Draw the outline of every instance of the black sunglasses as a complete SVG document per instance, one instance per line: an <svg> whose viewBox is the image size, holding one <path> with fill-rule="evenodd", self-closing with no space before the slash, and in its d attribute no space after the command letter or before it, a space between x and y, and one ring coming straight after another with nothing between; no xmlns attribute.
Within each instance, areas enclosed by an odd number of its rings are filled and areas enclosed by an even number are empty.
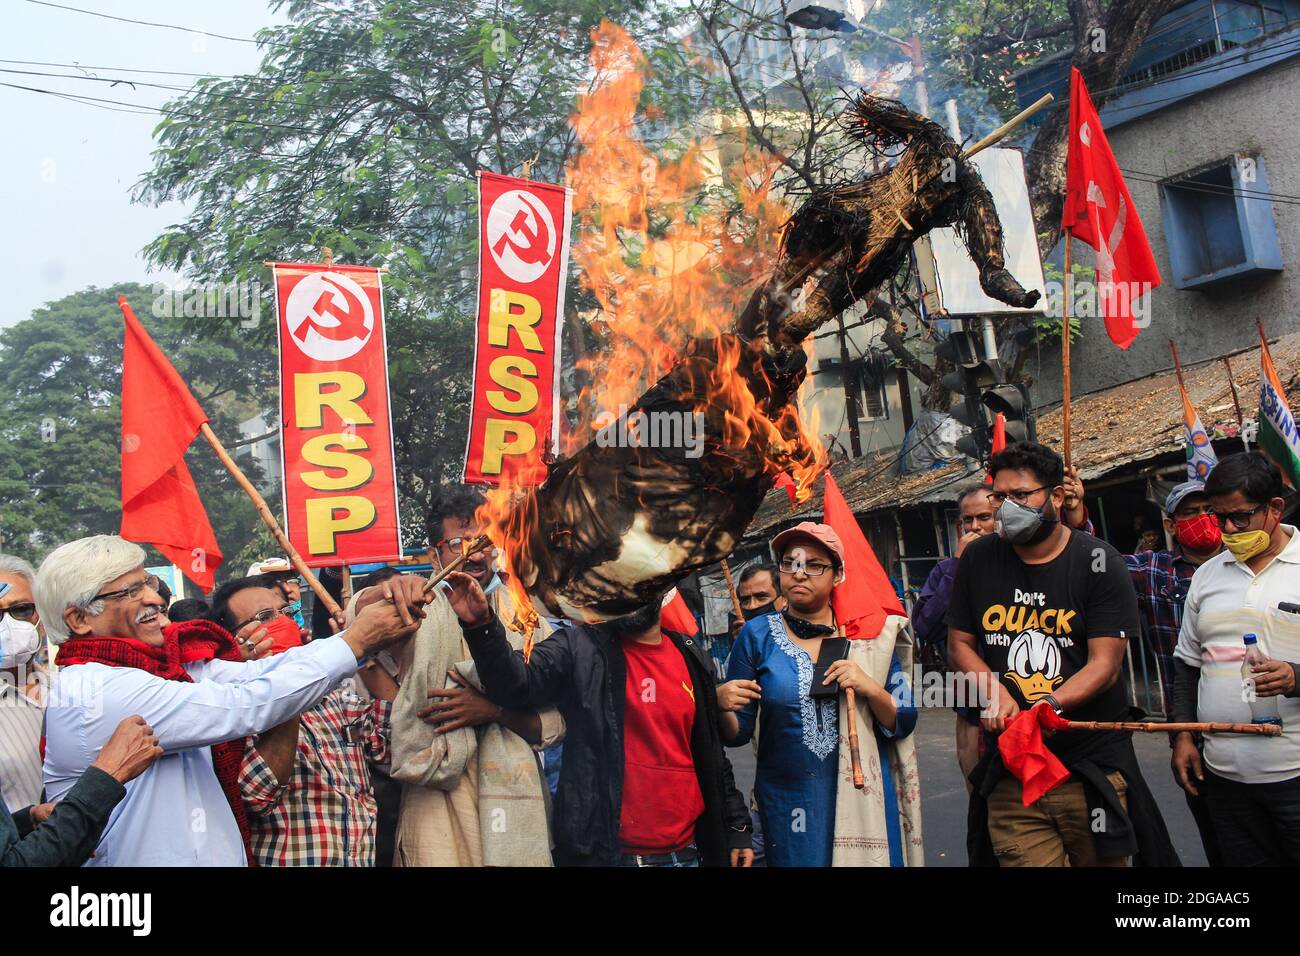
<svg viewBox="0 0 1300 956"><path fill-rule="evenodd" d="M34 603L17 603L0 609L0 619L3 619L6 614L10 615L16 620L28 623L36 623L37 617L36 607Z"/></svg>

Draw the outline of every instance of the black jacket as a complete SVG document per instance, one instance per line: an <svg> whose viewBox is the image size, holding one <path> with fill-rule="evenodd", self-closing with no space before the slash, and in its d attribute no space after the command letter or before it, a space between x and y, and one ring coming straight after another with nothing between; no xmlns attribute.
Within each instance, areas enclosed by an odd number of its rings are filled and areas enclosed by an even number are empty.
<svg viewBox="0 0 1300 956"><path fill-rule="evenodd" d="M550 705L558 707L566 722L563 763L554 806L555 858L557 865L617 866L621 854L619 831L624 769L624 721L626 664L621 641L606 628L580 625L562 628L534 647L529 664L509 646L501 623L494 618L488 625L463 630L487 695L501 707L532 709ZM704 865L728 866L731 849L751 848L751 822L720 740L713 668L701 647L692 638L665 631L664 635L681 651L696 691L691 747L705 810L696 823L695 838Z"/></svg>
<svg viewBox="0 0 1300 956"><path fill-rule="evenodd" d="M92 766L88 768L60 802L48 821L32 828L29 806L11 815L0 798L0 867L78 867L88 860L97 846L112 811L126 794L124 786L108 773Z"/></svg>

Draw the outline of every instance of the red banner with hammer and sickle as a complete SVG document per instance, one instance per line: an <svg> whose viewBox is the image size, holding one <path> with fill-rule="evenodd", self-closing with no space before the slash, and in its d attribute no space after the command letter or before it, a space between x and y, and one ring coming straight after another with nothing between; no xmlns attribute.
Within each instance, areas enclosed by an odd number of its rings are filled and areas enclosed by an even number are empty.
<svg viewBox="0 0 1300 956"><path fill-rule="evenodd" d="M382 292L380 271L372 267L275 263L274 271L280 355L284 523L291 541L309 566L316 567L400 559L402 555L391 423Z"/></svg>
<svg viewBox="0 0 1300 956"><path fill-rule="evenodd" d="M504 478L516 485L539 484L546 476L546 462L558 445L560 336L569 251L571 208L569 193L564 187L489 173L479 173L479 293L471 416L463 478L466 483L499 485Z"/></svg>

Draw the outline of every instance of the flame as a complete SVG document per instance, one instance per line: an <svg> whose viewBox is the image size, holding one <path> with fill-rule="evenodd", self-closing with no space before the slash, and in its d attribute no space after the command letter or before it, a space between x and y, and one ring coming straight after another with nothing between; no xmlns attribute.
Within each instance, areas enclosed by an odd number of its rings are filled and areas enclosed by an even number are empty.
<svg viewBox="0 0 1300 956"><path fill-rule="evenodd" d="M747 145L742 136L730 134L651 149L637 122L648 66L641 52L623 28L605 21L592 32L593 80L570 120L580 147L566 174L578 227L571 254L597 307L585 316L599 346L575 362L588 379L578 398L580 425L566 436L564 454L572 454L592 439L594 431L634 405L645 389L671 369L695 339L713 339L732 328L755 287L774 271L789 210L772 189L778 158ZM756 441L764 450L768 475L788 471L797 484L797 500L807 500L826 459L814 427L805 430L795 403L788 403L772 421L737 370L740 361L755 361L735 338L717 340L717 365L695 407L700 411L723 409L725 445L739 448ZM536 517L525 489L505 483L490 493L478 517L499 549L516 610L531 610L524 581L509 568L528 568L529 531ZM809 383L805 380L799 403L804 404Z"/></svg>

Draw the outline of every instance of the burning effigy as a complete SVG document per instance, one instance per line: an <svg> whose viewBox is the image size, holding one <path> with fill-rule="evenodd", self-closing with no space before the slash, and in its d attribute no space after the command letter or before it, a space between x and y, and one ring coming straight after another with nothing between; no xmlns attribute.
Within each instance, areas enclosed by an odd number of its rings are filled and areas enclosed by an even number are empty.
<svg viewBox="0 0 1300 956"><path fill-rule="evenodd" d="M593 37L596 78L573 120L581 149L569 176L580 224L573 255L601 308L595 324L608 346L587 364L595 384L587 400L607 410L603 430L553 464L540 487L495 489L479 514L507 572L516 607L590 623L617 618L655 601L688 574L715 563L732 552L778 475L789 474L802 501L826 463L815 429L799 412L799 391L806 377L805 341L817 327L871 295L899 272L915 239L940 226L956 226L977 265L985 292L1014 306L1032 305L1039 294L1025 291L1005 269L1001 228L992 199L978 172L943 128L896 102L864 93L851 103L844 116L846 131L868 151L902 150L879 172L814 191L792 215L771 193L775 159L745 155L735 176L745 217L705 211L687 200L718 167L702 144L669 164L655 159L633 131L643 74L639 53L623 31L605 24ZM699 422L699 442L661 441L656 422ZM612 417L633 440L604 441Z"/></svg>

